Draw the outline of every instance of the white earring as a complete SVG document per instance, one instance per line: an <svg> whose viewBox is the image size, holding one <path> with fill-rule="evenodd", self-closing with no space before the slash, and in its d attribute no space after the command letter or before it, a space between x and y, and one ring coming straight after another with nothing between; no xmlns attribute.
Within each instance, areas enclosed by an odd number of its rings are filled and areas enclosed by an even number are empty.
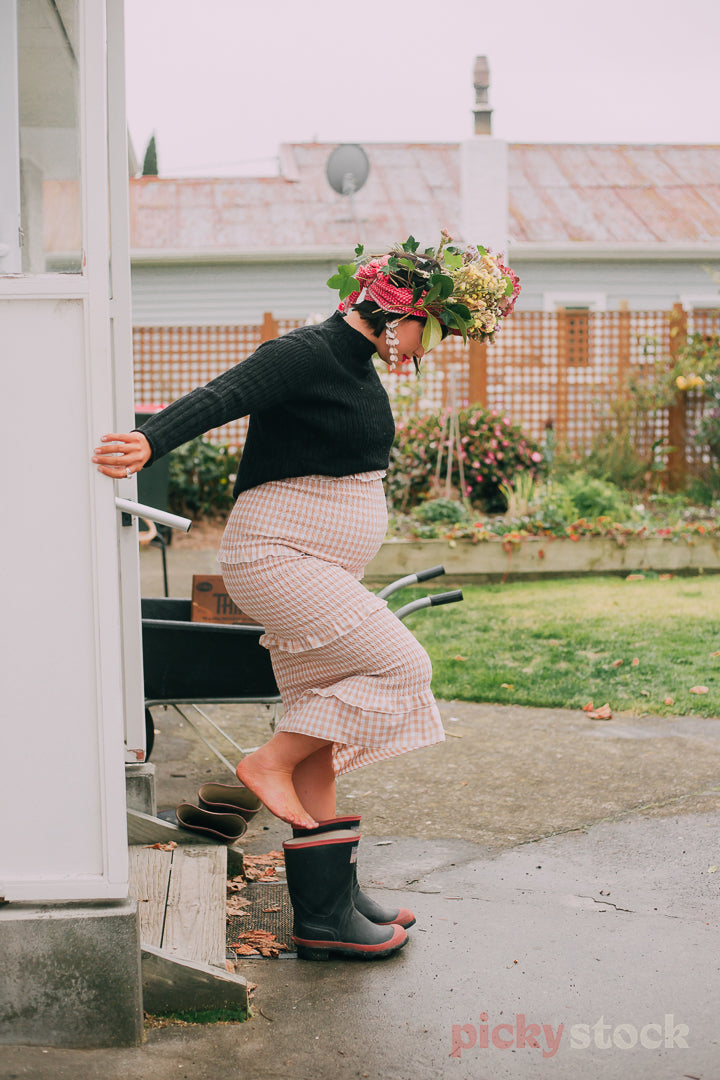
<svg viewBox="0 0 720 1080"><path fill-rule="evenodd" d="M386 324L385 332L386 342L388 346L389 356L388 368L391 372L395 370L399 362L397 328L400 320L395 320Z"/></svg>

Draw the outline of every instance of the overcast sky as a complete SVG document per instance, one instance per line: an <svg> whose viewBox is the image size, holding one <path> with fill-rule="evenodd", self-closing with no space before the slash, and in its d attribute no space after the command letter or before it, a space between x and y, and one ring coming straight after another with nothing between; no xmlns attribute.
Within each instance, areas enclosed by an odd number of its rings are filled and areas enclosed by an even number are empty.
<svg viewBox="0 0 720 1080"><path fill-rule="evenodd" d="M472 135L473 57L486 53L490 64L494 135L515 142L720 142L720 0L389 0L379 4L331 0L126 0L128 121L139 160L153 130L156 134L161 175L222 175L273 172L280 142L459 141Z"/></svg>

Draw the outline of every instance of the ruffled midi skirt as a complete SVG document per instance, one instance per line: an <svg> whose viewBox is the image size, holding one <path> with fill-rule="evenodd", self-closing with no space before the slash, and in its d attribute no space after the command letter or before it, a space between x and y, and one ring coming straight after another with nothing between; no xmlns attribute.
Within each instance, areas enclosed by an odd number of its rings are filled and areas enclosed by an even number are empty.
<svg viewBox="0 0 720 1080"><path fill-rule="evenodd" d="M302 733L332 742L335 776L412 749L444 741L442 722L430 688L432 671L429 657L411 633L390 611L385 603L360 583L365 567L380 547L388 525L381 472L336 478L312 476L265 483L240 494L229 519L218 556L226 588L237 605L265 628L260 643L269 650L284 708L275 730Z"/></svg>

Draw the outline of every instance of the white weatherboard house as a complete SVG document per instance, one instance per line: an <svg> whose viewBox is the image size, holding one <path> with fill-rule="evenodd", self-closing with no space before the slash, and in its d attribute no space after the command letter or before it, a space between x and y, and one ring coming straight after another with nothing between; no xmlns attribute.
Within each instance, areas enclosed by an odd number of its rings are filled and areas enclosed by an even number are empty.
<svg viewBox="0 0 720 1080"><path fill-rule="evenodd" d="M375 252L412 233L425 245L437 244L442 227L466 242L481 242L505 252L524 284L517 310L555 310L559 308L665 310L680 302L690 310L717 306L720 265L720 145L590 144L510 144L491 135L487 61L479 56L475 69L475 133L463 143L364 143L370 167L369 177L352 202L329 187L324 170L335 144L287 144L280 146L277 176L189 179L138 177L130 181L130 205L133 321L136 325L214 325L261 322L265 311L280 319L305 320L310 314L330 312L337 297L323 285L340 260L349 259L359 239ZM78 244L71 219L58 213L50 242L52 258L61 264ZM63 201L59 185L52 198Z"/></svg>
<svg viewBox="0 0 720 1080"><path fill-rule="evenodd" d="M476 96L474 136L462 143L364 143L370 167L368 180L351 200L331 189L324 172L334 145L289 143L280 148L277 176L208 179L136 178L130 184L133 321L139 325L259 323L268 310L278 319L303 319L312 313L328 313L335 299L323 284L340 259L348 259L359 239L375 252L413 233L423 246L437 244L443 227L459 240L485 244L505 253L524 285L517 309L553 311L559 308L665 310L680 302L689 310L717 306L720 269L720 145L512 144L492 136L487 59L477 57L474 78Z"/></svg>

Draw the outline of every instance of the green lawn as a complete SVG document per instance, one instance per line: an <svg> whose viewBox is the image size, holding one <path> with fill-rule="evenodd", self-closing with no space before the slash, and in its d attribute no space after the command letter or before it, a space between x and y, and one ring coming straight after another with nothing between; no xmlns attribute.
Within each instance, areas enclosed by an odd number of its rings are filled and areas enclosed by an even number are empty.
<svg viewBox="0 0 720 1080"><path fill-rule="evenodd" d="M464 603L412 614L407 623L431 655L434 670L433 689L438 698L552 707L580 708L592 700L596 708L608 702L613 710L662 715L694 715L720 717L720 655L712 655L720 651L720 576L677 577L664 581L653 575L636 582L614 577L540 581L464 587ZM410 589L392 598L393 608L410 599ZM691 686L708 686L707 695L690 694ZM673 704L663 704L666 697L674 698Z"/></svg>

